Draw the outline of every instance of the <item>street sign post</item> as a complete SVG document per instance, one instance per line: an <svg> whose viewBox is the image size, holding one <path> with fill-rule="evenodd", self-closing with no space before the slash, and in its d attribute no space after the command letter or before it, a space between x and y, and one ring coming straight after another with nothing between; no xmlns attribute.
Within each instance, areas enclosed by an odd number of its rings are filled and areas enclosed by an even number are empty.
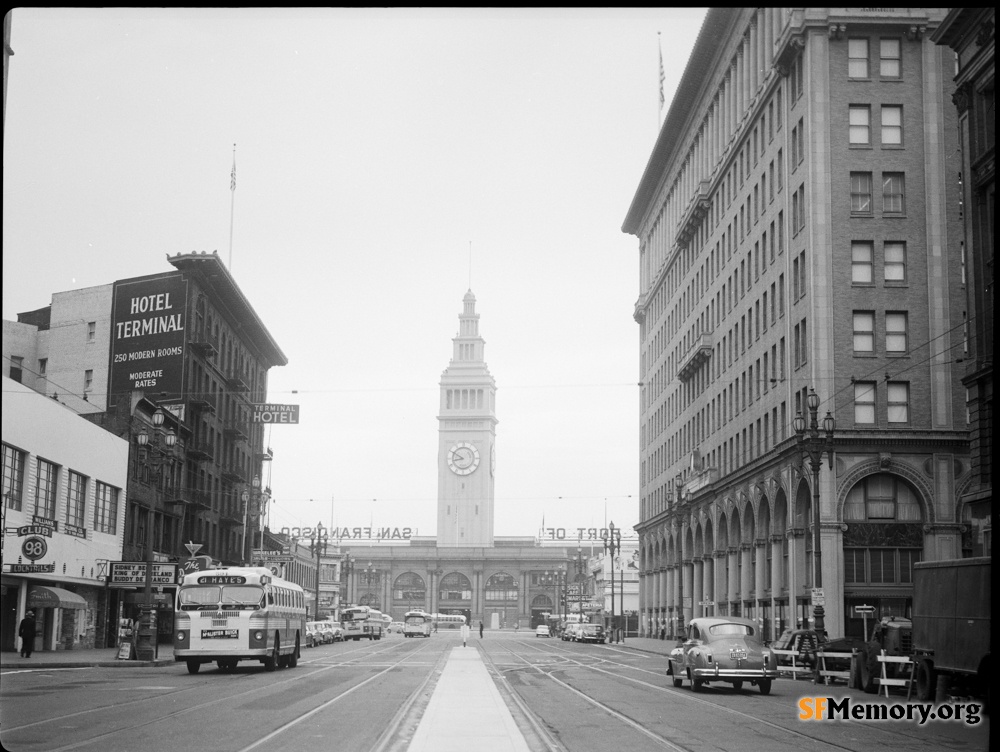
<svg viewBox="0 0 1000 752"><path fill-rule="evenodd" d="M861 615L863 619L863 635L866 640L868 637L867 622L867 618L874 615L875 611L875 607L867 604L863 604L854 606L855 613Z"/></svg>

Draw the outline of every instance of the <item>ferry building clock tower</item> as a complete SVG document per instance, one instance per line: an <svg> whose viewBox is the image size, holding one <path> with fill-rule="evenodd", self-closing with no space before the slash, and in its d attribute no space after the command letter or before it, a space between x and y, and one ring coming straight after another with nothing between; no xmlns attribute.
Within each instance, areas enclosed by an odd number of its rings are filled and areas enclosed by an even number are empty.
<svg viewBox="0 0 1000 752"><path fill-rule="evenodd" d="M495 416L495 383L484 360L485 342L479 333L479 316L475 311L475 297L470 289L464 297L457 336L453 340L453 355L440 381L437 546L442 547L492 547L494 524L494 476L496 468L495 428L498 421Z"/></svg>

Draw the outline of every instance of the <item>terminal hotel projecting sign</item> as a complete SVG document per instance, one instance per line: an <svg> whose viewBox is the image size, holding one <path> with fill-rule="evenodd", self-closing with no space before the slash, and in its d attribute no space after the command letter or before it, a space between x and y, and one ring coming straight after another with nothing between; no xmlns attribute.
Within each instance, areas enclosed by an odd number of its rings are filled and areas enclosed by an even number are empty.
<svg viewBox="0 0 1000 752"><path fill-rule="evenodd" d="M182 394L183 362L187 317L187 283L179 272L148 279L115 282L112 312L110 382L112 394L136 390L149 390L169 394Z"/></svg>

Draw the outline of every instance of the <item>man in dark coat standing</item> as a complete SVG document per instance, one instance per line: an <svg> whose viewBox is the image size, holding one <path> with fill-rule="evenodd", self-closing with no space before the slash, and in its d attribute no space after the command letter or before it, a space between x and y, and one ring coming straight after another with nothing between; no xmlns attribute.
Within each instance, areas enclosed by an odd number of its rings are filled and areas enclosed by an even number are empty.
<svg viewBox="0 0 1000 752"><path fill-rule="evenodd" d="M20 623L18 631L18 636L22 639L21 650L21 657L30 658L33 651L36 631L36 623L33 612L29 610Z"/></svg>
<svg viewBox="0 0 1000 752"><path fill-rule="evenodd" d="M479 626L479 630L480 638L482 638L484 633L484 624L482 620L481 619Z"/></svg>

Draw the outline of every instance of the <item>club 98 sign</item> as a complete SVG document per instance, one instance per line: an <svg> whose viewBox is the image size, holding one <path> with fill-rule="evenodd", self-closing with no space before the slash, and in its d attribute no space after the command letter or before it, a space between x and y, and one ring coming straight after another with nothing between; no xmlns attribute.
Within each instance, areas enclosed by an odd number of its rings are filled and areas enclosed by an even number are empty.
<svg viewBox="0 0 1000 752"><path fill-rule="evenodd" d="M47 543L43 538L35 536L30 536L23 541L21 549L23 556L33 562L45 557L47 553Z"/></svg>

